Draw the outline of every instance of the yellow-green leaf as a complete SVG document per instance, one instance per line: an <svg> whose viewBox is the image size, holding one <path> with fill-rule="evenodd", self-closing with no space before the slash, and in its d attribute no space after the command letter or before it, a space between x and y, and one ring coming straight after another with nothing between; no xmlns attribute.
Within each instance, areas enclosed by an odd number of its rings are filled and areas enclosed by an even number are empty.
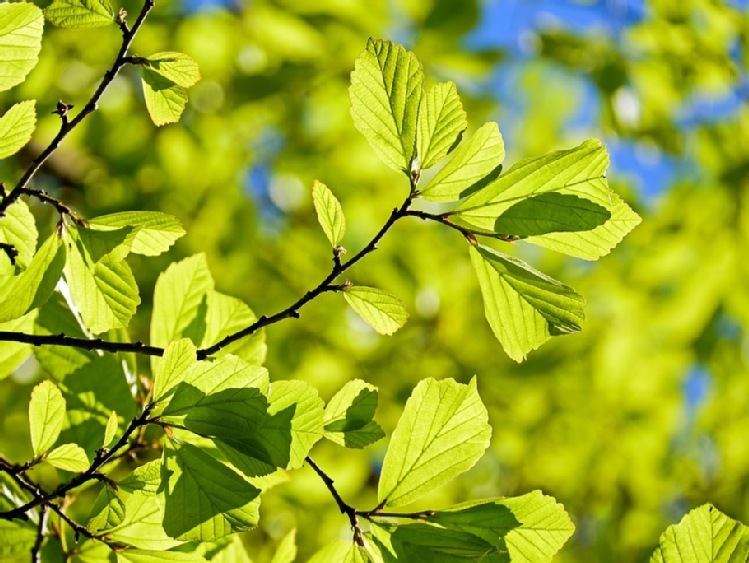
<svg viewBox="0 0 749 563"><path fill-rule="evenodd" d="M50 449L58 439L65 418L66 408L66 403L59 388L52 381L46 380L39 384L33 389L29 406L29 418L31 439L34 456L39 457Z"/></svg>
<svg viewBox="0 0 749 563"><path fill-rule="evenodd" d="M0 159L6 158L16 153L28 143L34 131L36 122L35 100L28 100L13 105L0 119Z"/></svg>
<svg viewBox="0 0 749 563"><path fill-rule="evenodd" d="M45 458L45 461L57 468L67 471L76 472L84 472L89 468L90 464L89 460L84 449L76 444L68 443L60 446L51 451Z"/></svg>
<svg viewBox="0 0 749 563"><path fill-rule="evenodd" d="M112 24L114 20L112 7L107 0L54 0L44 11L45 18L54 25L65 28L93 28Z"/></svg>
<svg viewBox="0 0 749 563"><path fill-rule="evenodd" d="M13 3L7 2L0 4L0 70L0 91L5 91L22 82L38 62L42 36L44 19L42 11L36 6L30 3L23 2Z"/></svg>
<svg viewBox="0 0 749 563"><path fill-rule="evenodd" d="M333 247L338 246L343 238L346 227L346 222L340 202L324 183L315 180L313 186L312 197L318 220L326 236Z"/></svg>
<svg viewBox="0 0 749 563"><path fill-rule="evenodd" d="M199 67L197 62L186 54L177 52L161 52L152 55L147 58L148 62L148 68L180 87L185 88L189 88L198 82L201 77Z"/></svg>
<svg viewBox="0 0 749 563"><path fill-rule="evenodd" d="M417 138L417 147L421 169L427 169L431 167L448 154L460 139L467 126L466 114L463 108L454 82L439 83L426 91L422 98L418 121Z"/></svg>
<svg viewBox="0 0 749 563"><path fill-rule="evenodd" d="M364 286L349 286L344 289L344 297L348 303L362 318L366 322L379 333L385 335L391 335L404 325L408 318L408 314L403 304L398 298L383 290Z"/></svg>

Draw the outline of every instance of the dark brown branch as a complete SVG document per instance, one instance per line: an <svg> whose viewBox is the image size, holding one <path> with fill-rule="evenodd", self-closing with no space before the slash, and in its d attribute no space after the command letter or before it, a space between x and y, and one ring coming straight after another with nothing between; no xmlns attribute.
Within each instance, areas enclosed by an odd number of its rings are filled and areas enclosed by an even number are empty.
<svg viewBox="0 0 749 563"><path fill-rule="evenodd" d="M100 350L113 353L122 352L132 352L152 356L162 356L164 352L163 348L143 344L142 342L119 342L107 341L100 338L90 339L67 336L63 334L51 335L37 335L19 332L0 331L0 341L10 341L30 344L35 346L46 345L52 345L77 348L89 350Z"/></svg>
<svg viewBox="0 0 749 563"><path fill-rule="evenodd" d="M72 120L68 121L66 112L59 131L49 144L33 162L22 176L14 188L0 202L0 217L4 216L9 206L15 202L25 191L30 181L43 164L58 147L64 138L90 114L97 109L98 103L104 92L117 75L122 67L128 63L127 53L136 34L144 22L148 14L154 5L154 0L146 0L131 30L123 20L117 22L123 34L121 47L112 66L104 75L102 80L92 96L82 109Z"/></svg>
<svg viewBox="0 0 749 563"><path fill-rule="evenodd" d="M471 244L475 245L476 243L475 233L469 229L455 223L450 220L446 214L432 214L427 212L416 210L409 210L406 214L407 216L411 216L419 218L423 220L428 220L440 223L449 227L461 233Z"/></svg>
<svg viewBox="0 0 749 563"><path fill-rule="evenodd" d="M71 208L52 196L44 190L25 187L21 190L23 194L33 197L44 203L51 204L57 211L61 217L68 216L79 226L86 226L87 222L82 218L73 212Z"/></svg>
<svg viewBox="0 0 749 563"><path fill-rule="evenodd" d="M126 446L130 438L137 429L150 423L149 417L152 406L148 405L139 416L133 419L126 430L117 442L110 448L102 448L98 450L91 465L85 472L81 473L66 483L62 484L53 491L48 493L40 491L39 496L35 495L33 499L21 506L8 511L0 512L0 519L23 518L27 511L38 506L48 506L57 512L56 507L52 501L66 496L68 492L90 481L99 479L98 471L107 463L113 459L119 450ZM61 515L78 533L91 534L84 528L74 523L65 516Z"/></svg>
<svg viewBox="0 0 749 563"><path fill-rule="evenodd" d="M39 519L36 538L31 550L31 561L34 563L41 563L41 549L44 538L48 515L47 507L45 505L40 511Z"/></svg>

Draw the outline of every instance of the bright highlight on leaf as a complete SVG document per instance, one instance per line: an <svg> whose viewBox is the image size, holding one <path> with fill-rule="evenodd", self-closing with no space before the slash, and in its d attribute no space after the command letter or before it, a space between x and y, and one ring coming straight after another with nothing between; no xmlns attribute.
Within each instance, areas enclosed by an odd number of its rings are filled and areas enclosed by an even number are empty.
<svg viewBox="0 0 749 563"><path fill-rule="evenodd" d="M430 201L455 201L466 195L477 184L489 176L502 164L505 155L503 140L496 123L488 122L475 132L469 141L463 143L455 150L451 159L434 177L421 192L422 197Z"/></svg>
<svg viewBox="0 0 749 563"><path fill-rule="evenodd" d="M353 448L362 448L377 441L386 435L373 418L377 407L378 399L377 388L359 379L355 379L347 383L330 401L326 407L323 420L325 432L325 437L342 446Z"/></svg>
<svg viewBox="0 0 749 563"><path fill-rule="evenodd" d="M463 108L454 83L448 82L435 85L423 94L418 120L417 139L417 146L421 170L430 168L445 156L455 145L460 139L467 126L466 114Z"/></svg>
<svg viewBox="0 0 749 563"><path fill-rule="evenodd" d="M478 278L483 298L486 317L494 333L508 355L517 362L522 361L528 352L537 348L552 336L579 331L584 315L583 311L584 299L570 287L532 268L520 260L485 247L469 248L472 263Z"/></svg>
<svg viewBox="0 0 749 563"><path fill-rule="evenodd" d="M364 136L381 159L392 168L410 175L411 163L415 155L417 121L424 77L421 64L413 53L407 51L401 46L388 41L369 39L366 50L356 60L355 69L351 74L351 86L349 91L351 100L351 113L356 127Z"/></svg>
<svg viewBox="0 0 749 563"><path fill-rule="evenodd" d="M107 0L54 0L44 11L44 17L54 25L65 28L92 28L104 26L114 23L113 11L111 6Z"/></svg>
<svg viewBox="0 0 749 563"><path fill-rule="evenodd" d="M743 562L749 560L749 528L741 523L728 517L709 503L689 512L678 524L669 526L660 538L658 547L650 559L651 563L682 563Z"/></svg>
<svg viewBox="0 0 749 563"><path fill-rule="evenodd" d="M17 201L6 211L5 216L0 217L0 242L10 244L19 253L15 260L16 266L24 268L29 264L36 250L37 238L37 231L34 218L27 205L24 201ZM0 251L0 261L10 266L7 254Z"/></svg>
<svg viewBox="0 0 749 563"><path fill-rule="evenodd" d="M28 100L13 105L0 119L0 159L4 159L16 153L29 142L35 129L36 121L35 100Z"/></svg>
<svg viewBox="0 0 749 563"><path fill-rule="evenodd" d="M66 404L61 392L57 386L47 379L33 389L29 406L29 416L31 440L34 457L39 457L50 449L58 439L65 418Z"/></svg>
<svg viewBox="0 0 749 563"><path fill-rule="evenodd" d="M60 446L51 451L46 457L45 461L56 468L67 471L80 473L85 471L89 468L90 463L84 449L76 444L68 443Z"/></svg>
<svg viewBox="0 0 749 563"><path fill-rule="evenodd" d="M346 228L346 223L342 208L340 203L333 193L329 190L325 184L315 180L313 184L312 197L318 220L326 236L334 248L338 246L343 238Z"/></svg>
<svg viewBox="0 0 749 563"><path fill-rule="evenodd" d="M30 3L21 2L17 3L0 3L0 69L0 91L5 91L22 82L37 63L41 45L44 18L41 9Z"/></svg>
<svg viewBox="0 0 749 563"><path fill-rule="evenodd" d="M378 488L378 502L385 502L386 506L401 506L412 502L447 483L472 467L488 447L491 434L487 411L478 394L475 377L467 386L450 379L439 381L430 378L421 381L411 394L393 434L384 460Z"/></svg>
<svg viewBox="0 0 749 563"><path fill-rule="evenodd" d="M404 325L409 316L403 304L398 298L383 290L364 286L349 286L344 289L344 297L349 305L377 332L384 335L391 335Z"/></svg>
<svg viewBox="0 0 749 563"><path fill-rule="evenodd" d="M475 192L458 206L454 214L469 226L482 231L513 235L518 233L497 231L499 218L505 213L524 199L542 194L556 193L587 200L610 213L608 220L592 229L584 229L580 232L552 232L527 237L526 241L554 250L586 259L594 260L606 254L630 231L640 222L640 218L608 187L605 175L609 160L605 149L597 139L590 139L575 148L521 161L501 176ZM569 210L572 217L579 212L573 208Z"/></svg>

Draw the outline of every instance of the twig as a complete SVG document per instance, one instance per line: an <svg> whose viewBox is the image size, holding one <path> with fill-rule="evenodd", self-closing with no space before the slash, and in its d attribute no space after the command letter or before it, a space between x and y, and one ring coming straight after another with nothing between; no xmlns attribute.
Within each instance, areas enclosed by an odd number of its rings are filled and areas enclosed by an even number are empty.
<svg viewBox="0 0 749 563"><path fill-rule="evenodd" d="M61 113L61 127L57 134L43 151L32 163L12 190L0 202L0 217L4 216L9 206L17 200L25 191L30 181L43 164L58 147L64 138L91 113L96 110L99 101L104 92L114 79L124 65L128 64L127 53L136 34L144 22L148 14L154 5L154 0L146 0L131 30L124 21L124 17L118 17L118 23L123 35L121 47L111 68L105 73L103 78L93 95L81 110L72 120L68 121L66 110L64 117Z"/></svg>
<svg viewBox="0 0 749 563"><path fill-rule="evenodd" d="M38 335L19 332L0 331L0 341L10 341L30 344L35 346L46 345L53 345L91 350L100 350L114 353L121 352L133 352L151 356L163 356L164 352L163 348L144 344L140 341L134 342L119 342L107 341L100 338L90 339L68 336L64 334L50 335Z"/></svg>
<svg viewBox="0 0 749 563"><path fill-rule="evenodd" d="M44 538L47 523L48 513L47 507L43 506L40 511L39 519L36 538L31 550L31 559L33 563L41 563L41 549Z"/></svg>
<svg viewBox="0 0 749 563"><path fill-rule="evenodd" d="M42 202L51 204L57 211L61 217L68 216L79 226L86 226L87 222L82 218L73 212L71 208L52 196L44 190L25 187L21 191L22 193L35 198Z"/></svg>

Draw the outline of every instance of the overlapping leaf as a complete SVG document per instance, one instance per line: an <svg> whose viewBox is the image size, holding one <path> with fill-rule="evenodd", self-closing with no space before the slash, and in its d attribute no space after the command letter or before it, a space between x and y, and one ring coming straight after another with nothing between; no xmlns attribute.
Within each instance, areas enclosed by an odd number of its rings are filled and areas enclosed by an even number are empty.
<svg viewBox="0 0 749 563"><path fill-rule="evenodd" d="M377 407L378 399L377 388L358 379L349 382L331 399L326 407L323 420L325 437L342 446L353 448L362 448L379 440L385 435L382 429L373 419Z"/></svg>
<svg viewBox="0 0 749 563"><path fill-rule="evenodd" d="M391 335L406 323L408 314L403 304L398 298L383 290L371 287L361 286L349 286L344 289L344 297L348 304L377 332L384 335Z"/></svg>
<svg viewBox="0 0 749 563"><path fill-rule="evenodd" d="M73 472L82 472L89 468L90 464L89 460L84 449L76 444L69 443L61 445L49 452L45 458L45 461L56 468Z"/></svg>
<svg viewBox="0 0 749 563"><path fill-rule="evenodd" d="M147 68L148 68L175 84L183 88L188 88L196 84L201 78L199 67L197 62L186 54L178 52L161 52L152 55L147 58Z"/></svg>
<svg viewBox="0 0 749 563"><path fill-rule="evenodd" d="M40 50L44 19L42 11L31 3L21 2L17 3L6 3L0 4L0 70L0 91L5 91L22 82L37 63Z"/></svg>
<svg viewBox="0 0 749 563"><path fill-rule="evenodd" d="M36 123L35 100L28 100L13 105L0 119L0 159L6 158L16 153L28 143L34 131Z"/></svg>
<svg viewBox="0 0 749 563"><path fill-rule="evenodd" d="M34 218L27 205L24 201L17 201L7 209L4 216L0 218L0 242L12 245L18 254L15 260L17 266L24 269L31 260L35 252L38 236ZM0 261L7 261L7 256L4 252L0 252ZM4 6L9 4L0 4L0 9Z"/></svg>
<svg viewBox="0 0 749 563"><path fill-rule="evenodd" d="M509 356L516 361L521 362L528 352L537 348L552 336L579 331L584 315L583 311L584 299L570 287L532 268L520 260L485 247L470 247L471 260L478 278L483 298L486 317L494 333Z"/></svg>
<svg viewBox="0 0 749 563"><path fill-rule="evenodd" d="M126 227L132 227L132 231L127 238L131 252L150 256L156 256L168 250L174 243L178 239L186 233L179 220L172 216L165 213L150 211L127 211L101 216L91 219L90 223L93 227L101 229L110 228L114 229Z"/></svg>
<svg viewBox="0 0 749 563"><path fill-rule="evenodd" d="M166 550L184 543L167 535L163 526L165 507L165 501L162 494L147 494L135 493L128 495L123 495L125 514L123 521L109 532L108 536L115 541L138 548L148 550Z"/></svg>
<svg viewBox="0 0 749 563"><path fill-rule="evenodd" d="M435 85L423 94L418 120L417 139L417 148L421 170L430 168L445 156L456 145L467 126L466 114L463 108L454 83L448 82Z"/></svg>
<svg viewBox="0 0 749 563"><path fill-rule="evenodd" d="M107 484L102 489L92 507L87 527L91 532L100 532L109 530L121 524L125 517L125 504L118 496L116 490Z"/></svg>
<svg viewBox="0 0 749 563"><path fill-rule="evenodd" d="M188 99L186 90L160 74L148 68L142 68L142 83L146 107L154 124L160 126L170 123L176 123L180 118L186 106Z"/></svg>
<svg viewBox="0 0 749 563"><path fill-rule="evenodd" d="M0 342L0 380L11 374L27 357L31 355L31 346L26 343L10 342ZM38 315L38 311L34 310L20 318L4 323L0 323L0 331L19 332L31 333L34 328L34 323Z"/></svg>
<svg viewBox="0 0 749 563"><path fill-rule="evenodd" d="M236 298L222 294L214 290L210 290L206 292L204 330L201 342L203 348L213 345L228 336L255 323L257 318L253 311L243 302ZM233 354L252 364L261 365L265 360L267 349L264 330L259 330L224 347L214 355L219 356Z"/></svg>
<svg viewBox="0 0 749 563"><path fill-rule="evenodd" d="M44 11L44 17L54 25L65 28L93 28L108 25L114 23L114 19L112 7L107 0L54 0Z"/></svg>
<svg viewBox="0 0 749 563"><path fill-rule="evenodd" d="M351 100L351 113L356 127L364 136L381 159L393 169L410 174L412 160L415 155L417 122L424 77L422 67L416 56L399 45L387 41L370 39L365 50L356 61L354 70L351 75L351 86L349 91Z"/></svg>
<svg viewBox="0 0 749 563"><path fill-rule="evenodd" d="M394 432L384 460L378 490L378 500L389 506L398 506L413 502L425 494L445 484L474 465L488 447L491 433L487 412L477 393L475 378L467 385L459 384L450 379L440 381L425 379L417 385L407 403Z"/></svg>
<svg viewBox="0 0 749 563"><path fill-rule="evenodd" d="M420 190L423 197L430 201L455 201L465 196L474 189L476 185L490 176L500 167L504 159L504 147L503 140L496 123L488 122L476 131L469 141L463 143L455 150L451 159L432 179L427 186Z"/></svg>
<svg viewBox="0 0 749 563"><path fill-rule="evenodd" d="M607 253L630 231L640 222L639 216L633 211L608 187L605 175L609 157L599 140L591 139L575 148L521 161L501 176L480 189L458 206L454 214L471 227L488 232L498 232L497 220L514 205L527 198L553 192L585 199L608 211L610 217L603 224L580 232L557 232L528 236L527 241L567 254L587 259L596 259ZM571 205L569 211L572 218L581 211Z"/></svg>

